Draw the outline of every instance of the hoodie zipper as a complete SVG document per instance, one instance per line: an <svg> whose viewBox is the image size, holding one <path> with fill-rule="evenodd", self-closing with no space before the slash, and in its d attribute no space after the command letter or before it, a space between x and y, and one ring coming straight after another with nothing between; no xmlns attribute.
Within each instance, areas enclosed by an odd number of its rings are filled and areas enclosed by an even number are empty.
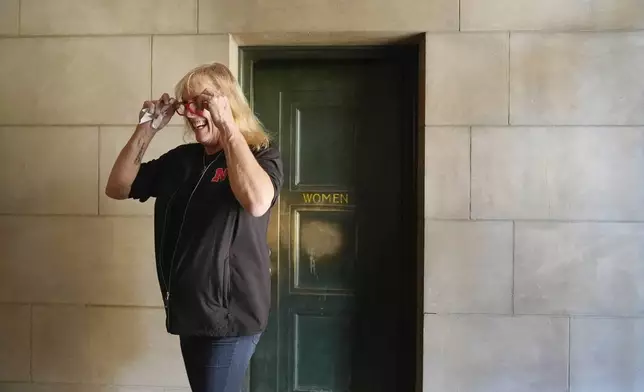
<svg viewBox="0 0 644 392"><path fill-rule="evenodd" d="M160 261L159 266L164 287L165 293L164 297L167 301L168 286L165 275L163 267L164 263L164 247L165 239L167 224L167 219L168 211L175 196L181 187L178 187L174 192L168 200L166 205L164 214L163 227L160 244ZM167 308L167 302L166 305Z"/></svg>
<svg viewBox="0 0 644 392"><path fill-rule="evenodd" d="M196 184L192 190L185 207L182 219L172 255L170 264L170 268L168 276L168 282L166 294L167 312L168 312L167 323L167 327L169 328L171 309L170 305L171 293L171 287L172 277L174 266L174 262L177 250L178 244L180 240L188 209L195 192L202 181L204 176L212 165L218 160L215 159L205 167L199 178Z"/></svg>

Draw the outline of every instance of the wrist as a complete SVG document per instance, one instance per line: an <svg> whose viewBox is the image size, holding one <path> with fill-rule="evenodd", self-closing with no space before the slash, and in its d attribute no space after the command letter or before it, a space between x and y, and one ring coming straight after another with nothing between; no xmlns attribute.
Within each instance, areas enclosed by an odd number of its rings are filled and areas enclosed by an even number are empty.
<svg viewBox="0 0 644 392"><path fill-rule="evenodd" d="M135 133L137 133L145 135L150 138L154 136L158 130L156 130L151 126L151 122L145 122L147 123L139 124L136 126Z"/></svg>
<svg viewBox="0 0 644 392"><path fill-rule="evenodd" d="M136 127L136 131L140 131L148 133L153 133L157 131L151 126L151 121L149 121L147 122L138 124Z"/></svg>
<svg viewBox="0 0 644 392"><path fill-rule="evenodd" d="M241 142L246 142L243 136L236 125L232 127L227 126L222 133L222 142L226 145L232 145Z"/></svg>

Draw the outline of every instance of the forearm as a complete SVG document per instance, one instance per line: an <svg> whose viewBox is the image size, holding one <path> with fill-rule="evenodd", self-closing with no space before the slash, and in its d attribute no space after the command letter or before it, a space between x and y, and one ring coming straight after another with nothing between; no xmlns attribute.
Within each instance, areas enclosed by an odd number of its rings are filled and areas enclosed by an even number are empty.
<svg viewBox="0 0 644 392"><path fill-rule="evenodd" d="M105 191L106 195L115 199L126 199L130 192L131 186L135 179L139 170L144 155L155 133L148 123L139 125L127 143L120 152L114 164L107 183Z"/></svg>
<svg viewBox="0 0 644 392"><path fill-rule="evenodd" d="M236 198L243 207L246 210L254 216L262 216L267 212L274 196L274 190L273 185L269 176L256 160L245 140L241 134L235 134L235 136L227 138L222 144L227 161L229 181L233 192Z"/></svg>

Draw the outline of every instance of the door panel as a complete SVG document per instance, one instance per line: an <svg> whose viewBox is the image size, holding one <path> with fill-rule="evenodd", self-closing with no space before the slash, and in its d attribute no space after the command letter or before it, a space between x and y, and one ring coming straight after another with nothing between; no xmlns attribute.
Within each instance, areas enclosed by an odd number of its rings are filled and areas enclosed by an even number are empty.
<svg viewBox="0 0 644 392"><path fill-rule="evenodd" d="M324 208L298 207L292 215L294 220L292 224L296 232L293 242L293 264L294 280L293 293L307 293L324 295L333 294L351 294L354 288L353 281L356 253L356 235L355 214L351 208ZM333 199L329 198L321 198L323 202Z"/></svg>
<svg viewBox="0 0 644 392"><path fill-rule="evenodd" d="M324 90L316 91L295 91L282 96L285 111L282 115L289 116L291 126L294 160L291 167L293 171L291 189L324 189L328 188L336 191L348 189L353 183L355 138L355 109L350 101L344 99L348 94L343 92Z"/></svg>
<svg viewBox="0 0 644 392"><path fill-rule="evenodd" d="M293 330L295 334L293 340L295 344L294 351L294 362L291 367L295 370L294 391L347 391L350 385L351 375L351 352L350 345L346 344L352 339L353 328L350 317L336 314L322 313L309 313L304 312L294 315L294 323Z"/></svg>
<svg viewBox="0 0 644 392"><path fill-rule="evenodd" d="M307 60L257 60L252 65L253 88L251 98L255 112L272 135L281 152L284 165L285 183L278 203L271 213L272 259L272 311L268 328L259 344L251 366L251 392L298 391L402 391L400 382L401 350L413 349L415 337L403 335L402 323L411 321L395 303L402 300L415 300L404 287L405 265L415 271L415 260L411 257L403 264L406 244L403 234L408 203L403 196L406 176L402 159L406 148L404 132L414 132L402 119L406 116L401 59L376 57L366 58Z"/></svg>

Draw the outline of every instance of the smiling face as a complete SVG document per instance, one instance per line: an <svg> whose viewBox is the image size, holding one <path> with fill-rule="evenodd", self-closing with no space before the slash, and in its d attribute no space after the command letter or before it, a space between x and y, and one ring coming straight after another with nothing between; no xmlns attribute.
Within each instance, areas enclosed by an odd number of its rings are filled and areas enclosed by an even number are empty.
<svg viewBox="0 0 644 392"><path fill-rule="evenodd" d="M185 116L198 142L207 147L214 148L218 145L220 132L214 123L210 111L202 104L208 101L208 97L201 94L205 92L213 94L217 91L213 84L204 78L200 78L192 81L182 96L182 100L188 102L193 102L197 103L195 113L190 110L185 110Z"/></svg>
<svg viewBox="0 0 644 392"><path fill-rule="evenodd" d="M205 92L213 96L226 96L230 112L223 113L227 118L217 118L219 124L222 120L235 122L236 127L253 149L258 149L269 145L269 137L251 109L241 88L235 77L226 65L216 62L198 66L187 72L177 83L174 88L175 98L179 101L196 103L210 100L201 94ZM221 135L225 135L217 127L209 110L199 110L200 105L191 105L192 112L183 106L178 106L177 111L180 115L185 116L186 124L194 134L197 141L205 146L208 153L214 153L221 149L220 140ZM228 118L232 114L232 119Z"/></svg>

